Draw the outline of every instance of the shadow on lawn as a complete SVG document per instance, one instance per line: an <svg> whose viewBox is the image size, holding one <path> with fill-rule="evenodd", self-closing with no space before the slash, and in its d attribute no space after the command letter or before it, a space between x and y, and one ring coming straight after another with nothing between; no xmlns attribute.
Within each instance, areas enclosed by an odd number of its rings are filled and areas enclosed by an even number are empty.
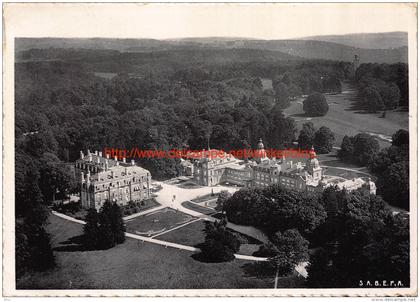
<svg viewBox="0 0 420 302"><path fill-rule="evenodd" d="M275 270L272 265L271 266L269 262L256 262L252 263L248 263L244 264L241 268L243 269L246 276L251 277L260 277L258 278L267 277L274 277L275 275Z"/></svg>
<svg viewBox="0 0 420 302"><path fill-rule="evenodd" d="M82 240L83 242L83 235L78 235L69 238L65 241L59 242L60 246L54 247L53 250L56 251L76 252L77 251L84 251L88 250L83 246Z"/></svg>

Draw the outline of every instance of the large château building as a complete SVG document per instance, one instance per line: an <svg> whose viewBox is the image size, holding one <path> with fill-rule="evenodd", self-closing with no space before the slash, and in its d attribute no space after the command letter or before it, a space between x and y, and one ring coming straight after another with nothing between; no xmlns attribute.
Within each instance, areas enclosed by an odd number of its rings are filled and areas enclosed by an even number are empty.
<svg viewBox="0 0 420 302"><path fill-rule="evenodd" d="M275 184L280 184L287 188L300 191L317 192L321 192L328 186L336 185L340 188L345 188L349 190L354 190L364 186L369 189L372 194L376 194L376 185L369 179L366 181L360 178L344 181L339 181L328 179L323 174L323 170L320 166L313 148L307 158L302 161L287 161L285 157L279 159L275 158L271 159L267 157L262 141L260 140L258 144L257 151L259 155L253 160L246 162L237 159L229 154L225 154L222 158L202 158L194 163L193 176L195 182L200 185L207 186L212 186L224 183L229 183L247 187L265 187Z"/></svg>
<svg viewBox="0 0 420 302"><path fill-rule="evenodd" d="M76 160L75 167L76 175L80 175L80 198L83 208L101 208L105 201L114 201L121 205L126 205L129 201L138 202L150 198L150 189L151 175L149 171L135 164L134 160L127 164L125 158L119 161L117 157L110 159L109 156L103 157L101 152L97 152L91 153L88 149L87 156L80 151L80 159Z"/></svg>

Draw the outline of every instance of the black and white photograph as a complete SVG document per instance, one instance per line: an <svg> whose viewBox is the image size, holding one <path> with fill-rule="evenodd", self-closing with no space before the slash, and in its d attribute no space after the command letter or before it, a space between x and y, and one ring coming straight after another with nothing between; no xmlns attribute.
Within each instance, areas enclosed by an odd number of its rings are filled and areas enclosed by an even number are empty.
<svg viewBox="0 0 420 302"><path fill-rule="evenodd" d="M3 38L3 295L10 296L225 296L417 296L417 3L148 3L15 3L3 4L4 31Z"/></svg>

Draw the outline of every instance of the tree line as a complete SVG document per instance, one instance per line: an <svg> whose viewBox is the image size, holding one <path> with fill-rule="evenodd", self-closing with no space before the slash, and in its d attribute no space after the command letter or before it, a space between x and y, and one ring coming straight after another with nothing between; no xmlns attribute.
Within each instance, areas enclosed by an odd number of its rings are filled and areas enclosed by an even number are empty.
<svg viewBox="0 0 420 302"><path fill-rule="evenodd" d="M277 184L263 189L243 189L230 196L224 196L219 202L229 221L240 224L255 226L263 230L268 235L270 242L261 246L254 256L268 257L270 262L254 264L267 273L282 276L289 275L300 262L309 261L306 286L323 288L330 287L360 287L359 280L400 280L404 286L409 286L410 279L409 268L409 220L407 215L401 213L394 215L380 196L370 194L367 190L362 188L355 191L340 190L336 187L329 187L320 195L291 191ZM388 283L385 288L394 286Z"/></svg>
<svg viewBox="0 0 420 302"><path fill-rule="evenodd" d="M392 142L391 146L381 150L378 141L372 136L366 133L359 134L353 137L349 136L344 136L338 155L341 160L350 162L366 166L377 176L377 194L381 195L389 204L405 209L409 209L409 132L405 130L401 129L392 135Z"/></svg>
<svg viewBox="0 0 420 302"><path fill-rule="evenodd" d="M386 64L369 63L367 64L361 64L356 71L355 80L359 87L358 104L360 108L373 113L383 110L391 110L400 106L408 108L409 104L408 83L408 65L404 63Z"/></svg>

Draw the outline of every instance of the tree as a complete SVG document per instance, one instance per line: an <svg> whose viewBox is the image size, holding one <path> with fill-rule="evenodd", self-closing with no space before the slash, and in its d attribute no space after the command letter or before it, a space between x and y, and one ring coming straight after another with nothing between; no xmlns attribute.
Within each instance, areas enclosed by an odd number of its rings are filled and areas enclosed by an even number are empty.
<svg viewBox="0 0 420 302"><path fill-rule="evenodd" d="M223 211L224 209L224 205L228 199L233 195L226 190L222 190L219 194L219 195L217 199L215 210L218 211Z"/></svg>
<svg viewBox="0 0 420 302"><path fill-rule="evenodd" d="M338 287L334 283L334 279L330 277L333 276L334 272L332 272L332 266L330 263L330 254L324 248L320 248L315 251L313 255L311 255L309 264L307 268L308 276L306 283L308 287L313 288L321 288L325 287L326 280L330 280L328 285L332 287Z"/></svg>
<svg viewBox="0 0 420 302"><path fill-rule="evenodd" d="M101 208L99 213L94 209L89 209L85 219L86 223L84 227L83 241L85 248L89 250L96 249L107 249L112 247L125 241L125 227L120 206L114 202L113 203L106 201Z"/></svg>
<svg viewBox="0 0 420 302"><path fill-rule="evenodd" d="M404 146L408 146L409 144L409 132L403 129L399 129L396 133L393 134L392 139L392 145L395 146L399 147Z"/></svg>
<svg viewBox="0 0 420 302"><path fill-rule="evenodd" d="M116 242L112 227L112 223L107 211L102 208L100 212L99 213L99 230L100 236L98 239L98 248L101 249L107 249L111 248L115 246Z"/></svg>
<svg viewBox="0 0 420 302"><path fill-rule="evenodd" d="M308 260L309 256L308 250L309 242L301 236L298 230L294 229L290 229L282 233L278 232L272 239L273 244L276 248L276 255L268 259L276 269L276 284L277 282L277 276L279 275L283 276L289 274L300 262Z"/></svg>
<svg viewBox="0 0 420 302"><path fill-rule="evenodd" d="M221 262L230 261L235 258L234 254L239 251L240 245L240 241L236 235L226 229L227 220L223 219L212 223L207 223L205 229L205 242L200 246L201 250L201 255L206 261L213 262Z"/></svg>
<svg viewBox="0 0 420 302"><path fill-rule="evenodd" d="M279 185L274 185L261 189L256 188L237 191L232 196L225 204L226 215L229 220L237 224L250 225L263 229L266 233L271 234L293 228L297 229L306 236L312 233L326 218L326 213L322 205L318 202L318 198L314 195L293 190L289 190Z"/></svg>
<svg viewBox="0 0 420 302"><path fill-rule="evenodd" d="M362 189L350 192L334 188L330 188L323 193L322 199L323 203L328 209L328 218L319 230L317 245L321 248L311 256L307 282L310 287L358 287L360 280L393 280L393 275L400 276L406 285L409 277L408 268L408 221L407 216L393 214L380 196L374 195Z"/></svg>
<svg viewBox="0 0 420 302"><path fill-rule="evenodd" d="M303 104L303 109L306 115L311 116L322 116L326 115L329 109L329 107L326 99L324 95L319 93L309 95L304 101Z"/></svg>
<svg viewBox="0 0 420 302"><path fill-rule="evenodd" d="M124 242L125 240L125 232L126 230L122 215L121 209L119 205L117 203L113 203L109 214L111 223L111 228L114 235L114 239L116 244L120 244Z"/></svg>
<svg viewBox="0 0 420 302"><path fill-rule="evenodd" d="M324 79L322 85L323 83L323 90L324 92L335 93L341 93L342 89L341 81L336 77L328 77Z"/></svg>
<svg viewBox="0 0 420 302"><path fill-rule="evenodd" d="M55 260L53 251L51 245L51 240L50 236L43 227L31 225L28 230L27 235L28 241L28 245L30 248L30 258L31 268L38 271L44 271L51 268L55 266Z"/></svg>
<svg viewBox="0 0 420 302"><path fill-rule="evenodd" d="M377 182L378 192L389 204L406 209L409 209L409 161L402 161L401 162L391 163L388 167L384 172L379 175Z"/></svg>
<svg viewBox="0 0 420 302"><path fill-rule="evenodd" d="M384 109L384 104L382 98L380 94L374 87L370 86L367 87L362 90L362 102L363 106L368 112L372 113L376 113L376 112Z"/></svg>
<svg viewBox="0 0 420 302"><path fill-rule="evenodd" d="M277 104L270 113L269 118L269 126L270 124L268 135L267 133L267 138L270 144L274 148L278 148L290 146L295 139L296 129L296 122L291 118L285 116L281 108Z"/></svg>
<svg viewBox="0 0 420 302"><path fill-rule="evenodd" d="M400 97L400 91L398 87L395 83L388 83L382 82L381 85L376 84L376 86L380 94L386 109L393 109L397 107L399 103Z"/></svg>
<svg viewBox="0 0 420 302"><path fill-rule="evenodd" d="M366 165L370 163L373 159L375 155L379 152L379 144L376 138L366 133L359 133L354 138L354 149L353 154L354 162L361 165Z"/></svg>
<svg viewBox="0 0 420 302"><path fill-rule="evenodd" d="M45 204L43 202L43 197L38 185L39 179L39 174L37 170L30 169L26 173L24 179L24 187L20 194L16 196L16 216L20 218L24 218L28 224L40 225L44 224L46 220L48 215Z"/></svg>
<svg viewBox="0 0 420 302"><path fill-rule="evenodd" d="M16 222L16 272L19 277L28 271L44 271L55 266L55 259L51 244L51 240L50 236L41 225L34 223L29 223L26 221L21 219Z"/></svg>
<svg viewBox="0 0 420 302"><path fill-rule="evenodd" d="M339 151L338 152L338 156L341 160L346 161L351 161L353 157L354 149L353 137L348 137L350 136L345 135L342 141L342 143Z"/></svg>
<svg viewBox="0 0 420 302"><path fill-rule="evenodd" d="M282 82L278 82L280 83L275 83L274 88L275 93L276 103L279 107L283 109L287 108L290 104L290 96L289 91L287 85Z"/></svg>
<svg viewBox="0 0 420 302"><path fill-rule="evenodd" d="M97 212L96 209L92 208L90 209L89 209L85 219L86 224L84 225L83 232L83 244L86 249L91 250L98 248L101 235L100 229L99 226L99 217Z"/></svg>
<svg viewBox="0 0 420 302"><path fill-rule="evenodd" d="M323 126L319 128L319 130L315 133L314 140L314 147L316 152L322 154L328 153L332 151L333 145L335 138L334 133L327 127Z"/></svg>
<svg viewBox="0 0 420 302"><path fill-rule="evenodd" d="M376 138L366 133L360 133L353 137L344 136L338 156L343 160L349 161L361 165L366 165L370 164L374 161L378 154L379 150L379 144Z"/></svg>
<svg viewBox="0 0 420 302"><path fill-rule="evenodd" d="M299 148L305 150L310 150L312 147L314 143L315 133L316 131L312 122L307 122L302 125L302 130L301 130L298 138Z"/></svg>

